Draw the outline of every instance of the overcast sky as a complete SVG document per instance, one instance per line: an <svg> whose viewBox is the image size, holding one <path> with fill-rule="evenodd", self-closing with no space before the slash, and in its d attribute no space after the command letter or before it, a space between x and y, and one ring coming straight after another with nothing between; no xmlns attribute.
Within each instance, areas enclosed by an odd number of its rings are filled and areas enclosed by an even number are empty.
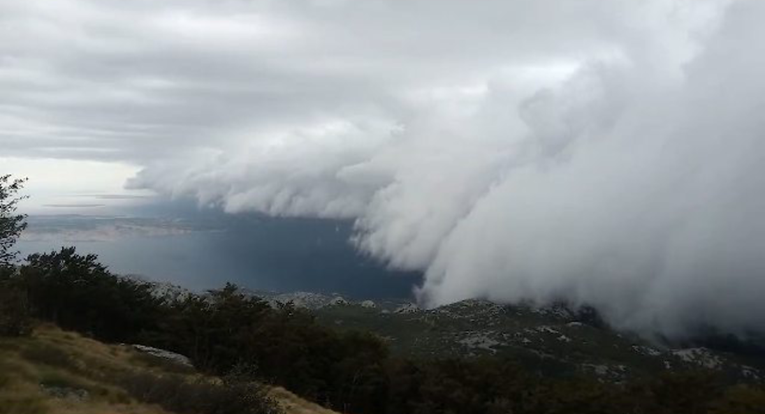
<svg viewBox="0 0 765 414"><path fill-rule="evenodd" d="M418 291L423 304L434 305L477 295L503 301L564 299L598 305L615 325L680 334L689 327L707 323L733 333L765 328L765 254L765 185L761 167L765 157L765 46L764 1L686 0L343 1L55 0L43 2L0 0L0 170L30 176L31 210L42 211L56 200L76 194L149 193L196 199L202 205L231 213L246 212L354 220L356 247L395 268L424 271L427 279Z"/></svg>
<svg viewBox="0 0 765 414"><path fill-rule="evenodd" d="M465 1L162 1L72 1L20 2L0 1L0 139L4 157L73 159L110 162L115 175L131 175L134 168L176 160L223 151L238 155L243 148L261 149L297 141L322 147L335 144L341 152L368 151L404 128L426 128L430 134L460 133L442 122L478 112L488 99L499 100L497 113L484 114L506 141L512 134L504 129L516 118L516 103L540 87L555 84L595 59L606 62L628 60L627 53L637 52L681 63L696 46L692 37L704 35L717 3L653 1L637 9L631 1L485 1L479 6ZM83 175L91 175L83 162ZM76 173L75 164L64 169ZM48 170L60 167L51 161Z"/></svg>

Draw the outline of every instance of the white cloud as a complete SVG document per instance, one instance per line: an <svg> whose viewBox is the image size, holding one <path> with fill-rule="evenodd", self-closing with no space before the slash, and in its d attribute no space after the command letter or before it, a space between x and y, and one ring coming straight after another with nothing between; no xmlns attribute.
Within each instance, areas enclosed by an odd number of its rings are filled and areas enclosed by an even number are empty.
<svg viewBox="0 0 765 414"><path fill-rule="evenodd" d="M232 212L257 211L275 215L355 219L357 247L395 267L424 270L427 278L419 292L423 301L434 305L477 295L503 300L562 298L595 304L617 325L681 335L685 327L708 323L731 333L763 328L760 292L765 291L765 230L759 217L765 203L760 169L765 129L760 116L765 88L761 21L765 7L757 1L528 1L418 1L174 2L114 2L58 1L50 9L18 3L0 6L0 36L20 35L22 43L0 42L0 105L7 109L0 120L0 143L13 156L115 160L145 167L129 185L196 199Z"/></svg>

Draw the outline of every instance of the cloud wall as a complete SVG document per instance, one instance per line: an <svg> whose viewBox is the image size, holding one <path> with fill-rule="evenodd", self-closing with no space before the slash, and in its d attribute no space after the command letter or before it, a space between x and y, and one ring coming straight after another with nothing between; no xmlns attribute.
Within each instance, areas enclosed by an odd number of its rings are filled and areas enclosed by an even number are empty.
<svg viewBox="0 0 765 414"><path fill-rule="evenodd" d="M232 213L259 212L271 215L354 220L355 246L394 268L424 271L425 281L416 291L422 303L431 306L477 296L502 301L534 300L541 303L560 299L596 305L615 326L679 336L703 324L728 332L765 331L765 220L765 175L761 172L765 154L765 28L765 3L757 1L696 0L612 1L465 1L359 2L336 0L281 2L194 1L130 2L60 0L44 7L16 3L0 4L0 25L21 41L0 43L0 104L9 109L0 116L0 143L14 157L53 157L126 162L143 168L127 185L182 197Z"/></svg>
<svg viewBox="0 0 765 414"><path fill-rule="evenodd" d="M356 219L355 242L360 249L396 268L424 270L425 282L416 290L422 303L433 306L475 296L509 302L527 300L543 303L559 299L595 305L617 326L678 336L700 326L712 326L727 332L764 331L765 294L765 174L761 173L765 154L765 77L765 47L759 22L765 11L761 2L740 2L727 7L719 19L704 17L702 28L689 26L684 48L675 49L628 37L617 52L578 61L576 68L529 92L513 81L518 74L472 86L433 92L402 118L387 117L388 123L357 119L294 132L274 146L259 147L254 153L217 156L213 165L154 175L151 167L139 177L145 186L196 195L201 201L218 203L231 212L258 211L276 215L302 215Z"/></svg>

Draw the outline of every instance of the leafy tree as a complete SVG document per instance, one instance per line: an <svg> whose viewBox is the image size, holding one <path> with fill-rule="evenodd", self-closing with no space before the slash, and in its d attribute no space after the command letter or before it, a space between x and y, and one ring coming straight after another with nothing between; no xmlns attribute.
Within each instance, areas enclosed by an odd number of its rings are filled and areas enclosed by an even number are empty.
<svg viewBox="0 0 765 414"><path fill-rule="evenodd" d="M94 335L107 340L123 340L134 339L144 331L154 329L162 311L162 299L153 296L151 287L148 283L117 277L111 274L106 267L99 263L96 255L78 255L74 246L43 254L31 254L19 269L18 282L25 290L34 316L51 321L63 327Z"/></svg>
<svg viewBox="0 0 765 414"><path fill-rule="evenodd" d="M12 265L17 253L11 250L17 239L26 226L25 215L17 213L17 205L24 197L18 195L25 181L21 179L12 179L10 175L1 175L0 180L0 336L18 336L28 333L31 325L26 296L12 277L16 270Z"/></svg>
<svg viewBox="0 0 765 414"><path fill-rule="evenodd" d="M11 175L2 175L0 178L0 266L7 266L12 262L17 253L11 250L21 232L26 228L25 215L17 213L18 204L24 197L17 195L22 188L27 179L13 179Z"/></svg>
<svg viewBox="0 0 765 414"><path fill-rule="evenodd" d="M165 317L162 323L162 332L157 339L159 345L176 350L190 357L197 367L219 373L225 373L238 363L249 358L248 339L264 317L269 308L266 303L256 298L243 295L235 285L228 284L222 289L208 292L208 296L189 295L184 299L171 304L164 313Z"/></svg>
<svg viewBox="0 0 765 414"><path fill-rule="evenodd" d="M11 337L27 335L31 330L32 323L29 311L27 298L23 290L12 276L15 269L11 267L0 268L0 336L9 336Z"/></svg>

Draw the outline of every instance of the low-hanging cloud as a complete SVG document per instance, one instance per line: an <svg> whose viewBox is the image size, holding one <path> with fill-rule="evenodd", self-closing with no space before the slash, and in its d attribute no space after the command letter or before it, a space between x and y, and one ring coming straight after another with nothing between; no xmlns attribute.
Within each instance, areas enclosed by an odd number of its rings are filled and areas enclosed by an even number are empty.
<svg viewBox="0 0 765 414"><path fill-rule="evenodd" d="M765 175L762 170L765 159L765 47L761 25L765 4L755 1L486 2L483 6L460 1L395 3L326 1L279 6L265 1L256 12L261 31L241 23L216 32L220 36L193 40L212 45L202 52L166 39L143 50L143 82L120 82L121 86L138 85L131 101L140 108L141 134L156 133L156 140L108 141L111 152L146 167L128 185L188 197L233 213L255 211L277 216L304 216L355 220L355 246L395 268L422 270L426 277L417 292L422 303L433 306L475 296L506 302L529 300L541 303L560 300L597 306L615 326L679 336L703 325L729 332L765 331L765 254ZM139 24L147 30L182 30L187 25L213 30L226 19L213 16L203 22L189 12ZM124 121L108 111L98 124L106 130ZM200 68L192 69L163 59L162 51ZM230 39L247 35L252 51ZM200 56L221 59L226 65L200 60ZM241 12L239 2L225 4ZM128 40L123 47L136 51Z"/></svg>

